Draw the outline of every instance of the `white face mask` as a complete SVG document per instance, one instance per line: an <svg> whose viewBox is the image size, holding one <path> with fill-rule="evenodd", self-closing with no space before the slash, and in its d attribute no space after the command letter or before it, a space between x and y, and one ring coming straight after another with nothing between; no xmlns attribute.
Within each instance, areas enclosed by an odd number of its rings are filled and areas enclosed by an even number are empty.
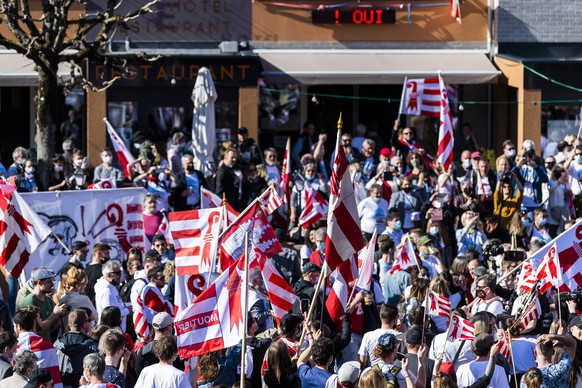
<svg viewBox="0 0 582 388"><path fill-rule="evenodd" d="M35 168L31 166L25 168L25 172L29 174L33 174L35 172Z"/></svg>
<svg viewBox="0 0 582 388"><path fill-rule="evenodd" d="M54 171L59 172L63 171L63 166L59 165L54 165Z"/></svg>
<svg viewBox="0 0 582 388"><path fill-rule="evenodd" d="M103 162L109 164L111 163L112 159L112 157L110 156L106 156L102 157Z"/></svg>
<svg viewBox="0 0 582 388"><path fill-rule="evenodd" d="M74 162L76 166L81 167L83 163L83 159L76 159Z"/></svg>

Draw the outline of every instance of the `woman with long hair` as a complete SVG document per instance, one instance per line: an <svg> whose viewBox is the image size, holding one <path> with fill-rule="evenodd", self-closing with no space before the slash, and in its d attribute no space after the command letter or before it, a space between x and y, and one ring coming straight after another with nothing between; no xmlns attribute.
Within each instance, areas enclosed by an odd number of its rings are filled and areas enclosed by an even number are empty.
<svg viewBox="0 0 582 388"><path fill-rule="evenodd" d="M90 320L96 323L98 314L93 304L85 294L85 289L88 281L85 272L75 267L71 267L61 278L59 285L59 289L52 299L57 303L63 303L70 307L72 311L74 309L84 308L89 309L91 313ZM67 319L66 314L63 320L64 328L68 328Z"/></svg>
<svg viewBox="0 0 582 388"><path fill-rule="evenodd" d="M540 388L543 383L543 375L540 369L536 368L537 367L532 367L525 372L521 381L522 385L528 388Z"/></svg>
<svg viewBox="0 0 582 388"><path fill-rule="evenodd" d="M426 296L426 292L429 286L430 282L428 279L422 278L417 278L412 285L410 292L406 299L406 315L407 327L409 327L408 315L412 309L417 306L421 306L424 302Z"/></svg>
<svg viewBox="0 0 582 388"><path fill-rule="evenodd" d="M263 379L264 385L270 388L299 388L299 382L297 374L297 368L295 364L291 359L287 346L284 342L273 342L267 350L267 356L268 366L264 371Z"/></svg>
<svg viewBox="0 0 582 388"><path fill-rule="evenodd" d="M373 368L369 368L369 369L363 372L359 382L359 388L386 388L386 379L384 375L378 370Z"/></svg>

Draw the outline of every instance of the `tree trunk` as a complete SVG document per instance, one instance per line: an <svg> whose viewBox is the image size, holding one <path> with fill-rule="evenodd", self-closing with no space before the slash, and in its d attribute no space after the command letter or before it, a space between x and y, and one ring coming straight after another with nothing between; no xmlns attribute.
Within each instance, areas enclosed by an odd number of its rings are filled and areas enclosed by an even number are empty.
<svg viewBox="0 0 582 388"><path fill-rule="evenodd" d="M55 118L58 117L58 104L61 99L59 96L60 90L58 84L57 71L58 65L54 65L54 71L48 73L38 68L39 79L37 93L35 99L37 109L36 114L36 131L35 140L37 152L38 166L39 173L42 174L47 163L55 152L55 147L56 125Z"/></svg>

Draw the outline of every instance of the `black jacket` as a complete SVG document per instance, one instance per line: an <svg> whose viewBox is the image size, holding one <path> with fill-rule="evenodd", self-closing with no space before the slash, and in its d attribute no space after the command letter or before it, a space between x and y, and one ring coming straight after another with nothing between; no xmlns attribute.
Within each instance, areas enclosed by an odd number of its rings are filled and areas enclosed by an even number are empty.
<svg viewBox="0 0 582 388"><path fill-rule="evenodd" d="M55 341L54 346L58 356L60 370L62 375L63 384L75 387L79 387L79 381L83 372L83 358L87 355L93 353L98 352L98 344L90 337L83 333L70 331Z"/></svg>
<svg viewBox="0 0 582 388"><path fill-rule="evenodd" d="M236 210L241 212L244 208L239 199L239 188L240 182L233 169L223 164L217 170L215 179L216 187L215 192L221 199L224 193L227 202Z"/></svg>
<svg viewBox="0 0 582 388"><path fill-rule="evenodd" d="M184 171L180 171L176 176L171 188L172 188L172 203L175 211L193 210L188 208L186 201L187 201L187 197L183 197L182 194L184 191L188 189L185 173ZM205 178L201 171L194 170L194 172L198 178L200 185L208 190L208 186Z"/></svg>

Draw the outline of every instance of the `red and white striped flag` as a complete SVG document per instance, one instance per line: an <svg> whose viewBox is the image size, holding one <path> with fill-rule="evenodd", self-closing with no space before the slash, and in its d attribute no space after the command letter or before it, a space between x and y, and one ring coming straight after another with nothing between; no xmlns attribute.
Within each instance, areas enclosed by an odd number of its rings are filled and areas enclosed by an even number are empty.
<svg viewBox="0 0 582 388"><path fill-rule="evenodd" d="M105 117L103 120L105 122L109 136L116 154L118 161L122 168L125 177L129 179L129 173L127 170L127 165L135 161L135 159L113 127Z"/></svg>
<svg viewBox="0 0 582 388"><path fill-rule="evenodd" d="M460 5L459 0L450 0L450 13L452 17L456 19L460 24L461 22L461 16Z"/></svg>
<svg viewBox="0 0 582 388"><path fill-rule="evenodd" d="M438 316L448 318L450 318L451 311L449 298L443 296L429 289L427 292L427 297L425 303L426 314L430 316Z"/></svg>
<svg viewBox="0 0 582 388"><path fill-rule="evenodd" d="M50 228L46 224L30 207L22 198L13 185L0 181L0 264L10 271L15 278L19 277L24 267L28 262L30 254L34 252L43 241L52 233Z"/></svg>
<svg viewBox="0 0 582 388"><path fill-rule="evenodd" d="M289 184L291 177L291 145L290 138L288 137L282 165L280 186L283 197L283 202L289 204L291 195L291 190Z"/></svg>
<svg viewBox="0 0 582 388"><path fill-rule="evenodd" d="M229 226L220 236L218 241L220 252L220 257L221 267L223 270L227 268L235 261L243 257L245 246L245 233L249 231L249 244L251 244L269 259L282 251L281 245L260 204L256 202L249 208L248 208L240 218Z"/></svg>
<svg viewBox="0 0 582 388"><path fill-rule="evenodd" d="M278 325L280 325L280 321L284 315L290 311L298 298L294 291L287 282L280 274L270 260L265 257L260 251L255 249L258 264L260 268L264 283L272 309Z"/></svg>
<svg viewBox="0 0 582 388"><path fill-rule="evenodd" d="M170 232L169 226L169 222L168 217L166 211L162 212L163 216L162 220L160 223L156 232L156 234L162 234L166 240L167 244L174 245L173 237L172 236Z"/></svg>
<svg viewBox="0 0 582 388"><path fill-rule="evenodd" d="M306 198L305 203L305 207L302 211L298 220L299 225L306 229L310 228L314 224L320 219L328 214L328 209L329 205L322 193L314 189L310 186L306 185L305 190L305 194Z"/></svg>
<svg viewBox="0 0 582 388"><path fill-rule="evenodd" d="M439 132L437 159L441 164L445 172L452 165L453 159L454 137L452 119L446 87L442 78L439 75L440 95L440 109Z"/></svg>
<svg viewBox="0 0 582 388"><path fill-rule="evenodd" d="M92 184L88 186L88 189L96 190L100 190L117 188L117 183L115 179L116 178L108 178L110 179L105 179L100 181L97 183Z"/></svg>
<svg viewBox="0 0 582 388"><path fill-rule="evenodd" d="M335 155L330 184L330 191L329 208L327 226L326 251L326 263L332 271L345 260L359 251L365 245L359 223L359 217L354 192L354 188L350 176L348 166L348 161L344 149L340 143L342 134L338 131L335 150Z"/></svg>
<svg viewBox="0 0 582 388"><path fill-rule="evenodd" d="M370 240L366 246L359 252L357 258L357 262L359 270L359 275L356 284L356 288L365 290L370 291L372 280L373 269L374 261L374 255L377 237L377 233L376 228Z"/></svg>
<svg viewBox="0 0 582 388"><path fill-rule="evenodd" d="M473 324L468 320L464 319L457 315L453 315L451 323L448 333L447 340L453 341L458 339L463 340L467 340L472 341L475 337L474 331L475 329Z"/></svg>
<svg viewBox="0 0 582 388"><path fill-rule="evenodd" d="M162 312L166 312L172 316L174 315L174 307L166 300L161 292L158 288L149 284L143 287L135 305L133 305L134 310L133 315L134 326L136 333L147 339L150 333L148 324L152 324L154 316L158 313Z"/></svg>
<svg viewBox="0 0 582 388"><path fill-rule="evenodd" d="M416 266L420 267L420 263L415 253L414 247L410 239L410 235L406 235L405 239L399 253L396 257L393 265L390 271L391 276L398 271L407 269Z"/></svg>
<svg viewBox="0 0 582 388"><path fill-rule="evenodd" d="M244 269L244 260L237 260L200 294L193 303L177 315L174 323L176 334L179 354L181 358L188 358L230 347L236 345L246 333L243 323L242 288Z"/></svg>
<svg viewBox="0 0 582 388"><path fill-rule="evenodd" d="M520 327L522 331L524 330L531 321L536 320L541 316L541 312L536 301L538 299L534 299L522 314L520 321Z"/></svg>
<svg viewBox="0 0 582 388"><path fill-rule="evenodd" d="M202 274L212 272L212 263L216 263L216 244L220 229L221 208L214 208L212 209L205 209L175 212L169 213L170 231L173 239L176 256L175 262L177 275Z"/></svg>
<svg viewBox="0 0 582 388"><path fill-rule="evenodd" d="M222 207L223 205L222 199L217 195L211 191L201 186L201 194L200 198L201 209L215 208ZM239 213L231 207L232 206L225 201L226 210L227 208L228 222L229 224L233 222L238 217Z"/></svg>
<svg viewBox="0 0 582 388"><path fill-rule="evenodd" d="M504 356L507 361L511 364L513 364L511 355L512 351L511 343L509 339L508 331L504 331L504 333L503 337L499 339L499 346L498 344L500 354Z"/></svg>
<svg viewBox="0 0 582 388"><path fill-rule="evenodd" d="M441 97L439 78L428 78L426 79L407 79L403 87L399 114L412 115L419 115L438 118L440 115Z"/></svg>
<svg viewBox="0 0 582 388"><path fill-rule="evenodd" d="M554 285L557 289L561 284L561 269L559 259L559 255L556 242L554 243L547 252L536 272L536 278L541 281L540 288L540 292L543 293L550 289Z"/></svg>
<svg viewBox="0 0 582 388"><path fill-rule="evenodd" d="M52 343L48 341L36 334L31 332L20 332L15 357L21 354L26 350L33 352L38 357L37 368L47 369L51 376L53 381L54 387L61 388L63 387L58 357Z"/></svg>
<svg viewBox="0 0 582 388"><path fill-rule="evenodd" d="M262 194L260 198L260 202L266 209L268 215L270 215L278 209L283 203L283 201L273 186L269 186L265 193Z"/></svg>
<svg viewBox="0 0 582 388"><path fill-rule="evenodd" d="M531 259L525 261L522 267L522 270L520 271L517 285L517 289L519 293L530 293L534 286L537 281L536 272L532 266Z"/></svg>
<svg viewBox="0 0 582 388"><path fill-rule="evenodd" d="M354 269L355 264L354 259L350 258L344 261L332 272L331 277L334 281L330 292L326 302L326 307L332 320L336 322L341 319L342 315L346 312L350 290L349 283L355 279L354 273L357 274L357 269Z"/></svg>
<svg viewBox="0 0 582 388"><path fill-rule="evenodd" d="M176 317L185 309L192 304L195 299L207 288L208 284L212 284L216 280L217 276L214 272L209 274L202 274L180 275L175 275L174 307L175 315Z"/></svg>

